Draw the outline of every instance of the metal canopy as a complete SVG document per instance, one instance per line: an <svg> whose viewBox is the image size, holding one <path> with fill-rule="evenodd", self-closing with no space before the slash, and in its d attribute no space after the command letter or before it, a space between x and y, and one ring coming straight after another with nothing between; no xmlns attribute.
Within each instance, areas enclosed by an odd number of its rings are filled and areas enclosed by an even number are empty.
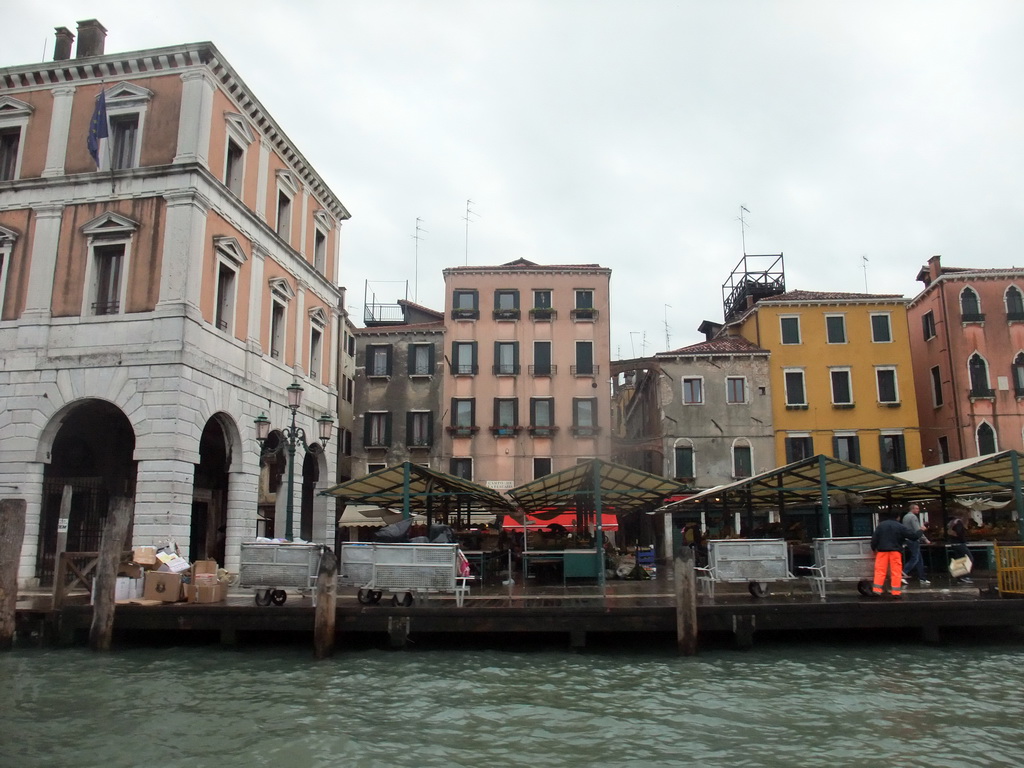
<svg viewBox="0 0 1024 768"><path fill-rule="evenodd" d="M626 466L593 459L586 462L521 485L509 491L509 495L524 509L540 519L549 513L552 517L569 508L596 508L597 504L623 512L645 505L659 504L668 496L683 492L684 486L668 479Z"/></svg>
<svg viewBox="0 0 1024 768"><path fill-rule="evenodd" d="M405 462L338 485L323 491L323 495L339 497L349 503L364 504L401 511L404 518L416 513L429 514L446 508L454 512L459 506L495 514L511 514L514 510L513 505L498 492L464 479L409 462Z"/></svg>

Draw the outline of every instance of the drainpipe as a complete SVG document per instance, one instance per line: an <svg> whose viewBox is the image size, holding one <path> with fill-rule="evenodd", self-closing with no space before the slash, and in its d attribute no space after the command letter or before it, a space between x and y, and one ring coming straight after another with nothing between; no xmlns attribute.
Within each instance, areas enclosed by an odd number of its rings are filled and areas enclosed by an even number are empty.
<svg viewBox="0 0 1024 768"><path fill-rule="evenodd" d="M825 538L831 538L832 532L830 506L829 502L826 463L826 457L823 455L818 455L818 465L822 512L823 520L823 532Z"/></svg>
<svg viewBox="0 0 1024 768"><path fill-rule="evenodd" d="M964 450L964 444L961 423L959 396L959 389L956 384L956 375L951 353L951 339L949 329L949 314L946 302L945 289L945 281L940 277L940 299L943 312L944 333L946 342L947 361L950 368L951 382L953 390L952 395L958 451L960 459L966 458Z"/></svg>

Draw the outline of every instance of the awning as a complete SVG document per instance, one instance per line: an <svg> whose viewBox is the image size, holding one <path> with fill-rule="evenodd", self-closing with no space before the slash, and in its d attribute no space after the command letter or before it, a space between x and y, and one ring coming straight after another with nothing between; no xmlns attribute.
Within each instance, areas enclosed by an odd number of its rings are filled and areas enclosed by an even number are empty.
<svg viewBox="0 0 1024 768"><path fill-rule="evenodd" d="M646 505L653 506L662 503L665 498L684 491L682 485L663 477L625 466L594 459L570 468L545 476L512 489L508 494L525 510L594 509L599 505L604 509L613 508L618 512L626 512Z"/></svg>
<svg viewBox="0 0 1024 768"><path fill-rule="evenodd" d="M569 531L575 530L577 516L575 510L564 510L549 518L542 518L532 515L526 515L527 527L529 531L541 531L553 524L557 524ZM618 530L618 522L615 514L608 512L603 512L601 522L602 528L607 531ZM503 520L502 525L503 529L517 531L523 530L523 523L510 516L506 515Z"/></svg>
<svg viewBox="0 0 1024 768"><path fill-rule="evenodd" d="M907 484L937 492L941 490L948 494L965 495L1013 490L1015 482L1019 482L1023 455L1015 451L1004 452L935 465L896 474L897 478Z"/></svg>
<svg viewBox="0 0 1024 768"><path fill-rule="evenodd" d="M339 497L351 504L369 505L394 510L405 516L419 513L435 519L442 513L470 518L484 518L514 512L514 506L500 494L493 490L460 478L409 462L405 462L338 485L323 491L323 495Z"/></svg>
<svg viewBox="0 0 1024 768"><path fill-rule="evenodd" d="M391 510L369 505L346 505L337 522L337 527L382 527L402 519L402 513Z"/></svg>

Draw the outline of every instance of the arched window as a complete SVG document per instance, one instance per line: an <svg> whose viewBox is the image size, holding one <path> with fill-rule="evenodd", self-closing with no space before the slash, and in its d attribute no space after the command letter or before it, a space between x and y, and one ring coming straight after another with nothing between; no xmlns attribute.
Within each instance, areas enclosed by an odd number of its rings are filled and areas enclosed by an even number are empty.
<svg viewBox="0 0 1024 768"><path fill-rule="evenodd" d="M979 456L996 453L997 449L996 435L992 427L986 422L982 422L979 426L976 433L977 439L978 452Z"/></svg>
<svg viewBox="0 0 1024 768"><path fill-rule="evenodd" d="M686 439L681 439L675 444L674 449L675 472L674 477L678 480L693 480L695 477L695 462L694 449L692 443Z"/></svg>
<svg viewBox="0 0 1024 768"><path fill-rule="evenodd" d="M1012 379L1016 397L1024 397L1024 352L1017 355L1012 364Z"/></svg>
<svg viewBox="0 0 1024 768"><path fill-rule="evenodd" d="M734 443L732 448L733 458L733 476L736 478L747 478L753 475L752 449L748 440L744 439L737 439Z"/></svg>
<svg viewBox="0 0 1024 768"><path fill-rule="evenodd" d="M976 352L969 358L969 374L971 386L970 393L971 397L990 397L994 396L994 392L990 389L987 363L981 355Z"/></svg>
<svg viewBox="0 0 1024 768"><path fill-rule="evenodd" d="M965 287L960 294L961 313L963 322L976 322L984 320L984 316L981 314L979 297L977 293L969 287Z"/></svg>
<svg viewBox="0 0 1024 768"><path fill-rule="evenodd" d="M1016 286L1011 286L1007 288L1005 295L1005 300L1008 320L1024 320L1024 296Z"/></svg>

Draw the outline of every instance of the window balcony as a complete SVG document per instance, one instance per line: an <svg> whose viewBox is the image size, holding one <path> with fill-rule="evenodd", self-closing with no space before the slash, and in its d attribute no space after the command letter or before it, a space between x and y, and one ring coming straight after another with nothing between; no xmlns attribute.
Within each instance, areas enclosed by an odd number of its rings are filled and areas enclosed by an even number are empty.
<svg viewBox="0 0 1024 768"><path fill-rule="evenodd" d="M571 375L577 377L596 377L599 372L599 367L596 363L591 365L585 365L581 366L577 365L570 365L570 371Z"/></svg>
<svg viewBox="0 0 1024 768"><path fill-rule="evenodd" d="M453 376L470 376L477 375L479 368L477 365L462 365L450 364L450 371Z"/></svg>
<svg viewBox="0 0 1024 768"><path fill-rule="evenodd" d="M479 430L479 426L447 426L446 431L453 437L473 437Z"/></svg>
<svg viewBox="0 0 1024 768"><path fill-rule="evenodd" d="M985 320L985 313L962 313L961 318L961 323L983 323Z"/></svg>
<svg viewBox="0 0 1024 768"><path fill-rule="evenodd" d="M1010 322L1024 322L1024 312L1007 312L1007 320Z"/></svg>
<svg viewBox="0 0 1024 768"><path fill-rule="evenodd" d="M514 437L522 430L522 426L512 426L507 425L503 426L491 426L490 430L495 437Z"/></svg>
<svg viewBox="0 0 1024 768"><path fill-rule="evenodd" d="M549 377L555 375L557 372L557 366L553 364L546 365L530 365L528 368L530 375L536 377Z"/></svg>
<svg viewBox="0 0 1024 768"><path fill-rule="evenodd" d="M601 430L600 427L594 426L572 426L571 431L575 437L593 437L599 435Z"/></svg>
<svg viewBox="0 0 1024 768"><path fill-rule="evenodd" d="M475 308L463 308L459 309L453 309L451 315L453 320L475 320L479 318L479 310Z"/></svg>
<svg viewBox="0 0 1024 768"><path fill-rule="evenodd" d="M557 317L557 311L551 308L533 308L529 310L531 318L534 322L550 322Z"/></svg>
<svg viewBox="0 0 1024 768"><path fill-rule="evenodd" d="M412 452L419 452L430 451L433 442L425 439L415 439L412 441L407 443L408 450Z"/></svg>
<svg viewBox="0 0 1024 768"><path fill-rule="evenodd" d="M529 426L529 432L532 437L553 437L559 428L556 426Z"/></svg>
<svg viewBox="0 0 1024 768"><path fill-rule="evenodd" d="M520 366L517 364L513 365L507 364L501 364L492 366L492 373L497 376L510 376L519 375L520 371Z"/></svg>
<svg viewBox="0 0 1024 768"><path fill-rule="evenodd" d="M493 312L493 319L496 321L518 321L520 318L520 311L517 307L510 309L495 309Z"/></svg>
<svg viewBox="0 0 1024 768"><path fill-rule="evenodd" d="M598 310L593 308L577 308L570 311L570 317L573 322L595 322L598 317Z"/></svg>
<svg viewBox="0 0 1024 768"><path fill-rule="evenodd" d="M968 392L969 399L995 399L995 390L990 388L972 387Z"/></svg>

